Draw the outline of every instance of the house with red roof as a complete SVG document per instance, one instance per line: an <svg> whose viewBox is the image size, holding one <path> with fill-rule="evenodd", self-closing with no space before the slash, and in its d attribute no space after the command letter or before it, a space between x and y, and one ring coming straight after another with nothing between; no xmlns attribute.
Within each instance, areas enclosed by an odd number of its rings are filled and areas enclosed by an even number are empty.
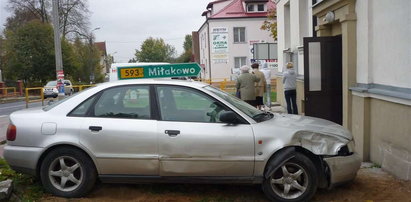
<svg viewBox="0 0 411 202"><path fill-rule="evenodd" d="M274 39L270 36L270 32L260 29L267 17L268 11L275 8L275 4L270 0L217 0L209 3L206 7L207 10L202 13L206 20L197 32L193 32L194 45L194 57L196 62L200 63L203 68L200 76L204 79L210 79L214 81L220 81L225 79L230 80L235 80L240 71L239 68L244 65L250 65L254 62L253 45L257 43L275 43Z"/></svg>
<svg viewBox="0 0 411 202"><path fill-rule="evenodd" d="M100 53L100 59L99 63L101 68L100 71L101 74L106 75L109 73L109 68L110 64L108 64L108 59L106 47L106 42L95 42L94 45L96 46Z"/></svg>

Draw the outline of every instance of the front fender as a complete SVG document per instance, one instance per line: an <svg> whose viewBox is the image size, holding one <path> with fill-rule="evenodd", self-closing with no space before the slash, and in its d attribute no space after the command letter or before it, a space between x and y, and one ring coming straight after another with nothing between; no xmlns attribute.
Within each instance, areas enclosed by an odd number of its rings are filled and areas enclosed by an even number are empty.
<svg viewBox="0 0 411 202"><path fill-rule="evenodd" d="M295 148L293 147L288 147L279 151L272 156L266 168L266 171L264 175L265 178L269 178L274 172L276 170L282 165L289 160L295 157Z"/></svg>
<svg viewBox="0 0 411 202"><path fill-rule="evenodd" d="M329 134L315 132L309 131L299 131L294 134L290 143L289 146L299 146L304 148L310 151L314 154L319 155L337 155L339 150L341 148L349 143L349 140L347 139Z"/></svg>

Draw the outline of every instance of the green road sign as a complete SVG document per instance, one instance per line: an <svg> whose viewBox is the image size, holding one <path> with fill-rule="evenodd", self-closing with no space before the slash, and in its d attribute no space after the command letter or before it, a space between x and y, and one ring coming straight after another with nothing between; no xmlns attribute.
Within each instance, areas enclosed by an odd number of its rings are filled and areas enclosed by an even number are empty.
<svg viewBox="0 0 411 202"><path fill-rule="evenodd" d="M117 68L119 80L131 79L148 78L153 78L176 77L196 77L200 73L201 67L196 63L183 63L179 64L173 64L151 65L137 66L125 67L121 67Z"/></svg>

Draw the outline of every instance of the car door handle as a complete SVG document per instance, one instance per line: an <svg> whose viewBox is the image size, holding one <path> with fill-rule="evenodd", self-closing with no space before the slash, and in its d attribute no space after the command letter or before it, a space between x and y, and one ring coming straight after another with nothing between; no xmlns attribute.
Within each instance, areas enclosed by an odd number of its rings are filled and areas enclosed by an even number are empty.
<svg viewBox="0 0 411 202"><path fill-rule="evenodd" d="M178 135L179 133L180 135L180 131L178 130L165 130L165 134L167 134L171 137L174 137Z"/></svg>
<svg viewBox="0 0 411 202"><path fill-rule="evenodd" d="M103 129L102 128L101 126L100 126L89 126L89 130L97 132Z"/></svg>

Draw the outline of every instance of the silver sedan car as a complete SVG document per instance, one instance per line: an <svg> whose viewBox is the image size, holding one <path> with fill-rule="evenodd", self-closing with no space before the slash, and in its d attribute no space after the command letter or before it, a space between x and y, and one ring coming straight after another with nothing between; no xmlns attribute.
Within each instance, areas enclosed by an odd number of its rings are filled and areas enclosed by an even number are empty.
<svg viewBox="0 0 411 202"><path fill-rule="evenodd" d="M92 189L97 179L110 183L176 182L187 183L247 183L262 184L263 191L270 200L279 201L294 201L309 200L315 193L318 188L329 188L335 185L353 180L360 166L360 159L354 150L354 141L351 133L341 126L322 119L294 115L278 114L260 111L231 95L201 82L160 79L143 79L104 83L43 108L22 110L11 114L4 157L14 170L38 176L46 190L55 195L65 197L82 197Z"/></svg>

